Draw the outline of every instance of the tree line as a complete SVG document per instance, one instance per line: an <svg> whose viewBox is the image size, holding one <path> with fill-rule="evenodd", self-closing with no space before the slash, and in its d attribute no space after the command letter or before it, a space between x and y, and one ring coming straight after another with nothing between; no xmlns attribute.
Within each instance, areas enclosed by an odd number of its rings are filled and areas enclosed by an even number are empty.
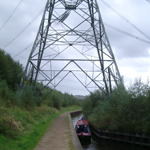
<svg viewBox="0 0 150 150"><path fill-rule="evenodd" d="M37 137L36 132L32 129L38 127L40 128L47 124L53 116L57 115L64 111L68 111L76 109L79 109L81 105L81 101L76 98L72 95L55 90L50 89L52 88L46 87L37 97L37 93L45 86L41 83L36 82L35 88L33 88L28 82L22 91L18 90L20 82L23 76L23 66L17 61L13 60L13 58L3 50L0 49L0 140L8 141L11 139L22 138L26 137L27 139L26 134L31 135L35 133L36 138ZM0 142L0 146L1 148L4 142ZM47 97L44 99L43 101L43 97ZM51 94L47 94L51 92ZM38 133L40 133L40 129Z"/></svg>
<svg viewBox="0 0 150 150"><path fill-rule="evenodd" d="M3 50L1 48L0 51L0 104L8 106L8 107L16 105L20 107L23 107L29 109L33 107L41 105L45 105L59 109L62 107L66 107L74 105L81 105L81 101L76 98L72 95L65 93L64 94L59 91L55 90L53 90L49 87L45 88L39 95L40 96L36 96L37 94L44 86L42 83L37 82L35 87L33 90L33 87L29 85L31 84L26 84L26 86L22 92L21 94L18 90L18 89L21 79L23 75L23 66L17 61L13 60L13 58ZM44 101L42 101L42 97L46 97ZM52 92L49 96L48 94L51 90ZM45 96L48 95L47 97Z"/></svg>
<svg viewBox="0 0 150 150"><path fill-rule="evenodd" d="M118 87L114 87L110 96L108 97L104 95L101 91L96 91L87 97L83 104L83 112L90 122L94 124L99 128L101 129L114 130L122 132L137 133L145 135L150 135L150 90L149 81L146 82L148 83L144 83L139 79L135 79L135 81L130 83L130 84L126 89L124 86L120 85Z"/></svg>

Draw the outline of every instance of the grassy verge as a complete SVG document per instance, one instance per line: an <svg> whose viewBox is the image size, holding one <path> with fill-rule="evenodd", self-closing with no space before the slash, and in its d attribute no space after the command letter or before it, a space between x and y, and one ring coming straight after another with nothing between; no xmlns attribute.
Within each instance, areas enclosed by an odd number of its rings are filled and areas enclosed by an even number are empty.
<svg viewBox="0 0 150 150"><path fill-rule="evenodd" d="M68 133L67 133L70 140L69 141L69 149L71 150L75 150L72 139L72 135L71 132L70 127L69 114L66 118L69 129Z"/></svg>
<svg viewBox="0 0 150 150"><path fill-rule="evenodd" d="M62 113L64 112L71 111L79 110L80 108L77 106L69 107L65 108L61 108L59 111L53 108L52 108L45 106L40 106L42 107L38 107L31 110L22 110L19 108L18 107L9 109L9 110L5 108L0 107L0 113L3 114L0 118L1 124L4 125L9 123L11 127L12 129L11 131L7 132L8 130L2 134L0 134L0 149L7 150L32 150L38 143L41 138L51 125L54 120ZM15 122L19 122L18 131L16 128L12 128L13 126L13 123L17 123ZM13 118L10 122L6 121L5 122L6 118ZM69 136L71 136L71 133L69 133ZM17 134L17 135L15 134L16 132Z"/></svg>

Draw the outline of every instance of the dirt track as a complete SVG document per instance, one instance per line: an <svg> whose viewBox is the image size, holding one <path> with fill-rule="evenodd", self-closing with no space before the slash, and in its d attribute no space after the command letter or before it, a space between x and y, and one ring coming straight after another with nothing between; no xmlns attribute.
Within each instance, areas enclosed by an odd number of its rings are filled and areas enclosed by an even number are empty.
<svg viewBox="0 0 150 150"><path fill-rule="evenodd" d="M66 113L61 114L53 123L49 130L47 131L43 137L39 142L35 149L33 150L70 150L69 145L69 141L72 140L69 136L70 128L68 124L68 117L69 113L66 112ZM73 136L73 143L74 145L76 150L82 149L78 143L78 142L75 136ZM72 128L71 131L72 136L74 134L73 132L72 134L73 130ZM76 145L77 143L77 147Z"/></svg>

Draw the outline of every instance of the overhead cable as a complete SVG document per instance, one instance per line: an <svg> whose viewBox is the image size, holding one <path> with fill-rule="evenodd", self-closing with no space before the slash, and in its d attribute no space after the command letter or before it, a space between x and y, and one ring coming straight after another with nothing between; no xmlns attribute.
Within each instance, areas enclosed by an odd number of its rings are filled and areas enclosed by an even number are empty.
<svg viewBox="0 0 150 150"><path fill-rule="evenodd" d="M128 23L139 32L143 35L150 40L150 37L143 32L137 27L127 19L117 11L108 4L102 0L101 0L104 4L112 10L125 21Z"/></svg>
<svg viewBox="0 0 150 150"><path fill-rule="evenodd" d="M2 26L0 29L0 31L1 31L10 19L18 8L23 0L20 0L20 1L14 10L11 14L6 21Z"/></svg>
<svg viewBox="0 0 150 150"><path fill-rule="evenodd" d="M43 9L37 14L39 15L36 15L30 23L18 34L7 44L3 47L3 49L7 47L9 45L17 38L31 25L41 13L42 11L43 13Z"/></svg>
<svg viewBox="0 0 150 150"><path fill-rule="evenodd" d="M20 54L25 51L32 45L34 44L32 43L29 45L20 52L14 56L12 57L14 58Z"/></svg>
<svg viewBox="0 0 150 150"><path fill-rule="evenodd" d="M104 25L117 31L129 36L136 39L146 43L149 44L150 44L150 41L145 40L141 38L129 33L119 29L110 25L106 23L104 23Z"/></svg>

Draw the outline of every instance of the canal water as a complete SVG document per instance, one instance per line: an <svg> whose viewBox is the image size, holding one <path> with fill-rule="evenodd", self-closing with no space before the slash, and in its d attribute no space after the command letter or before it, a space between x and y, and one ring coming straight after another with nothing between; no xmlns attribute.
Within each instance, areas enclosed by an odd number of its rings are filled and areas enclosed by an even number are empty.
<svg viewBox="0 0 150 150"><path fill-rule="evenodd" d="M81 142L81 144L83 148L83 150L148 150L148 148L146 147L138 146L130 144L124 143L108 140L101 139L97 138L93 133L92 136L91 141L87 142ZM82 113L76 116L72 117L73 123L74 127L75 125L79 119L82 119L80 118L84 115Z"/></svg>

